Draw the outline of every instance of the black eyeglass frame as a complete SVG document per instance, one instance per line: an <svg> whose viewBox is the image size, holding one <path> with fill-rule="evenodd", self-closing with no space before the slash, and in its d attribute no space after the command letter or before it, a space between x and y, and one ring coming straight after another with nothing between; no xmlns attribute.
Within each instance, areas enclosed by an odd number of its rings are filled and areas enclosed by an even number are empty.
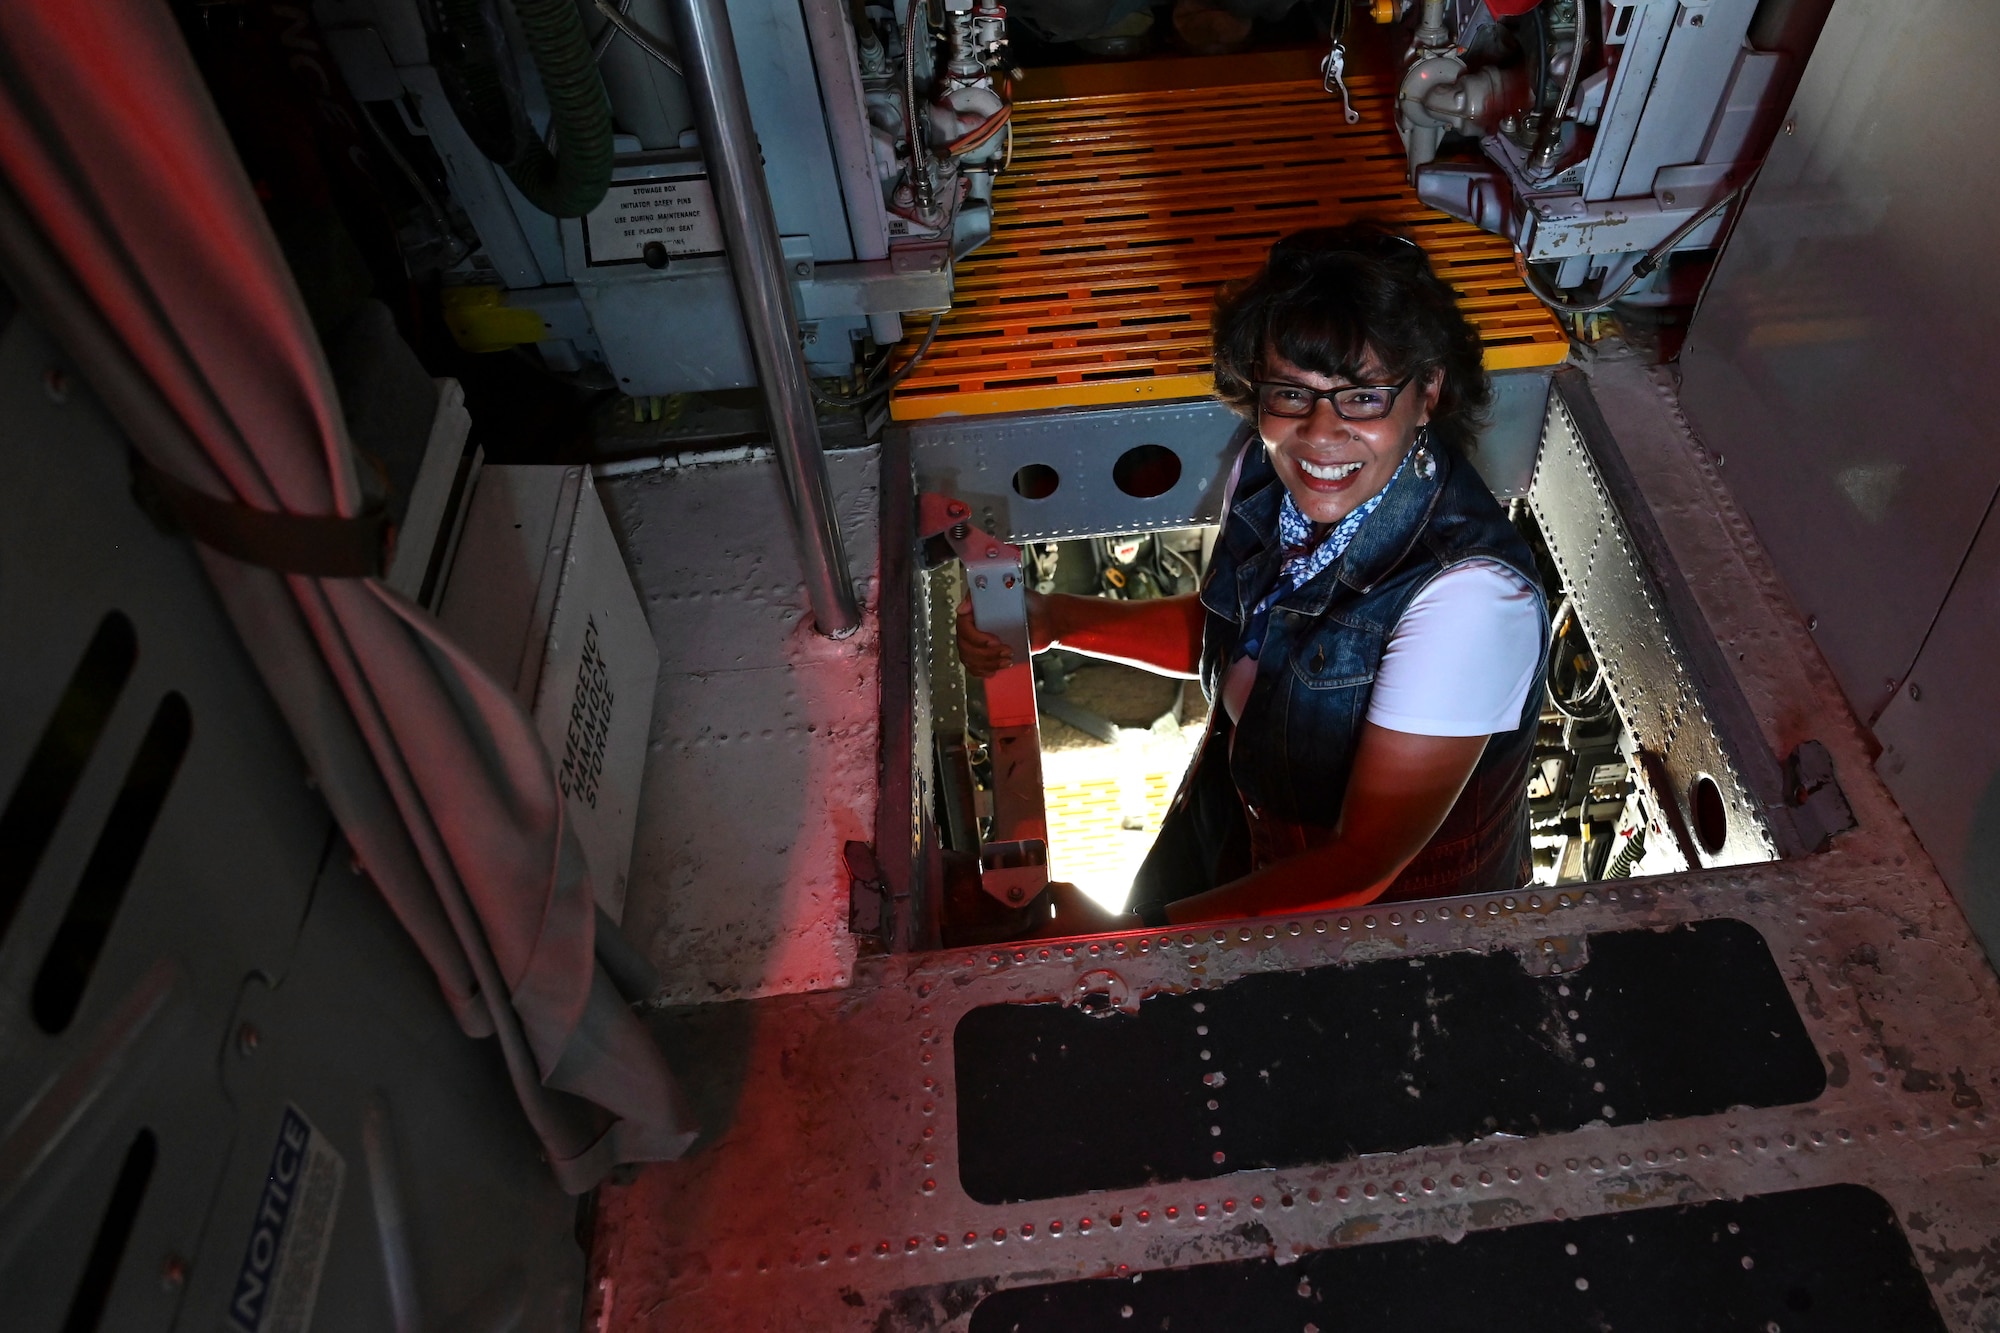
<svg viewBox="0 0 2000 1333"><path fill-rule="evenodd" d="M1414 372L1395 385L1348 385L1330 390L1318 390L1299 384L1283 381L1250 381L1251 388L1256 391L1258 411L1281 419L1294 420L1311 418L1322 398L1329 402L1338 416L1347 421L1367 421L1383 419L1393 412L1399 395L1416 379ZM1358 392L1388 392L1389 400L1380 413L1370 416L1354 416L1343 409L1341 395ZM1265 405L1263 392L1268 387L1312 394L1312 400L1302 413L1275 412Z"/></svg>

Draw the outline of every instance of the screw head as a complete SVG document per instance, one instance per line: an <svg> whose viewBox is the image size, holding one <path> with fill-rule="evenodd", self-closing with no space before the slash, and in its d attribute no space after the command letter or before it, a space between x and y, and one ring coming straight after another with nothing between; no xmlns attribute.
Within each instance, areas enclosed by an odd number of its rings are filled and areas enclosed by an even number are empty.
<svg viewBox="0 0 2000 1333"><path fill-rule="evenodd" d="M810 265L802 260L794 265L794 274L802 278L808 276L810 272Z"/></svg>
<svg viewBox="0 0 2000 1333"><path fill-rule="evenodd" d="M1021 888L1017 886L1010 888L1007 892L1007 897L1010 902L1018 903L1023 896Z"/></svg>

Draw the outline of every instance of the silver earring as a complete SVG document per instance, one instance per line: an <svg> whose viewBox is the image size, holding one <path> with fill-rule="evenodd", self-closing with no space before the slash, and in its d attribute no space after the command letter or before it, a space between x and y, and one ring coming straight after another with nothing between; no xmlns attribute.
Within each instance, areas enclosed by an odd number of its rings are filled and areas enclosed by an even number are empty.
<svg viewBox="0 0 2000 1333"><path fill-rule="evenodd" d="M1419 479L1428 481L1434 478L1437 472L1436 459L1430 448L1430 433L1427 425L1420 425L1417 429L1412 455L1413 468Z"/></svg>

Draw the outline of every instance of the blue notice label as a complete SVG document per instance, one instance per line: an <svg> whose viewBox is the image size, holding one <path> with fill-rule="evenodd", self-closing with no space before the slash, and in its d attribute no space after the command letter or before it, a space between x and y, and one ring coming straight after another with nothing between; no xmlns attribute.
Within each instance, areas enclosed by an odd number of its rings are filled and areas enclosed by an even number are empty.
<svg viewBox="0 0 2000 1333"><path fill-rule="evenodd" d="M344 1172L342 1159L295 1106L286 1105L258 1203L255 1219L229 1307L229 1324L240 1333L276 1333L277 1329L303 1331L309 1322Z"/></svg>

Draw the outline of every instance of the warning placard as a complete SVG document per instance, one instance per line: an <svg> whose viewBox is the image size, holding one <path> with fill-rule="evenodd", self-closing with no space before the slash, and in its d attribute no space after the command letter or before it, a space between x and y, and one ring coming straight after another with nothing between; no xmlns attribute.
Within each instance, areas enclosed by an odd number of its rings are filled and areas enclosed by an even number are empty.
<svg viewBox="0 0 2000 1333"><path fill-rule="evenodd" d="M704 176L613 182L599 206L585 219L587 262L593 265L625 263L644 260L647 243L660 242L669 257L722 254L724 246L710 185Z"/></svg>
<svg viewBox="0 0 2000 1333"><path fill-rule="evenodd" d="M345 1174L345 1160L295 1105L286 1105L259 1202L252 1231L228 1311L228 1328L237 1333L309 1333Z"/></svg>

